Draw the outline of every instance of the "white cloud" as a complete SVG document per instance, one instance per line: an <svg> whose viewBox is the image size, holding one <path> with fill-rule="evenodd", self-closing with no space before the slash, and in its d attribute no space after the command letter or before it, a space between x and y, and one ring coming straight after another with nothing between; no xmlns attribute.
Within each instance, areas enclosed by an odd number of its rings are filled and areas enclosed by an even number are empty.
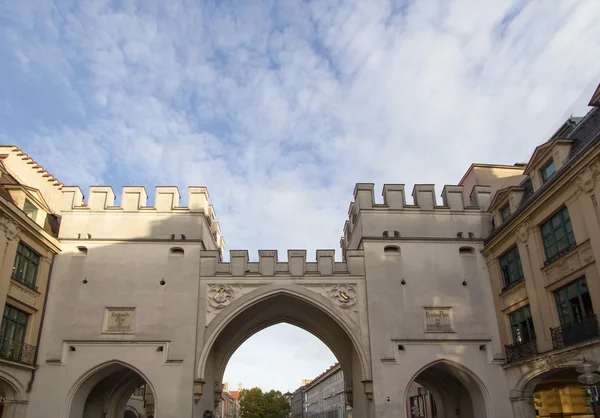
<svg viewBox="0 0 600 418"><path fill-rule="evenodd" d="M1 125L4 141L18 144L64 182L83 186L107 182L118 190L121 185L207 185L229 249L249 248L254 260L258 248L278 248L283 259L287 248L307 248L311 259L316 248L337 248L355 182L396 183L436 183L440 192L444 183L456 183L471 162L511 163L527 160L533 149L560 124L576 99L578 113L598 79L597 58L600 54L600 6L596 0L403 1L290 0L285 2L246 0L192 2L128 1L119 3L54 1L2 2L0 14L6 18L0 36L0 59L5 64L0 78L1 108L8 110Z"/></svg>

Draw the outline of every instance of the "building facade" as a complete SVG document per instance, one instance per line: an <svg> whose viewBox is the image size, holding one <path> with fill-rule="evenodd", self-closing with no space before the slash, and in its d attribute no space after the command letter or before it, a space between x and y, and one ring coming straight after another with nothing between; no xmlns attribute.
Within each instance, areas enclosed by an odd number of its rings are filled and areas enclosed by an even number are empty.
<svg viewBox="0 0 600 418"><path fill-rule="evenodd" d="M304 418L304 386L305 385L301 386L292 393L291 404L291 418Z"/></svg>
<svg viewBox="0 0 600 418"><path fill-rule="evenodd" d="M600 309L600 272L597 262L600 251L600 210L597 205L600 194L600 104L596 94L590 103L593 109L583 118L569 118L547 142L537 147L523 172L524 178L497 190L489 208L496 227L486 241L483 251L489 268L498 323L507 361L504 367L508 374L515 416L528 418L558 416L591 416L575 367L585 358L600 361L600 337L597 314Z"/></svg>
<svg viewBox="0 0 600 418"><path fill-rule="evenodd" d="M333 366L310 382L307 386L303 386L304 398L306 401L303 406L304 410L304 417L327 418L346 418L346 412L347 406L343 372L339 363Z"/></svg>
<svg viewBox="0 0 600 418"><path fill-rule="evenodd" d="M86 201L80 188L63 186L15 147L5 147L2 198L4 245L0 297L4 297L3 350L0 373L4 417L117 418L133 413L141 382L153 399L145 418L204 417L217 414L224 396L222 377L231 355L250 335L279 322L288 322L312 332L330 348L339 361L338 370L300 389L301 411L336 416L343 402L355 418L409 417L416 383L431 400L433 418L531 418L559 413L586 416L585 403L573 369L583 358L598 359L596 310L600 303L600 277L596 263L600 234L598 204L598 93L591 103L595 107L584 119L570 119L552 139L538 148L528 163L509 167L473 165L459 185L444 186L439 206L433 185L417 183L412 190L412 202L407 201L404 184L385 184L381 200L375 199L374 184L357 183L343 230L341 262L332 250L320 250L310 258L305 250L288 250L286 262L273 250L261 250L253 262L246 250L231 250L228 261L223 260L224 241L205 187L188 188L188 207L181 207L177 187L156 187L153 207L149 207L144 187L124 187L118 207L112 187L93 186ZM298 395L292 395L292 416L298 412Z"/></svg>
<svg viewBox="0 0 600 418"><path fill-rule="evenodd" d="M37 163L15 146L0 146L0 246L2 252L0 267L0 305L4 311L0 327L0 417L24 417L29 400L29 391L34 381L37 362L37 350L46 302L49 277L54 257L60 250L60 244L57 238L59 220L57 216L62 184Z"/></svg>

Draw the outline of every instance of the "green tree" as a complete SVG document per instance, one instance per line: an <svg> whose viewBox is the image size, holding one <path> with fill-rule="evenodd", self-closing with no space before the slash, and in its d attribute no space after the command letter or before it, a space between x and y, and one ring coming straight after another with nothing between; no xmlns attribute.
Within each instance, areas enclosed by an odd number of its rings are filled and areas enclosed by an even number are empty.
<svg viewBox="0 0 600 418"><path fill-rule="evenodd" d="M241 391L239 400L241 416L243 418L288 418L290 413L290 405L286 398L278 391L271 391L263 393L261 389L256 387L251 389Z"/></svg>

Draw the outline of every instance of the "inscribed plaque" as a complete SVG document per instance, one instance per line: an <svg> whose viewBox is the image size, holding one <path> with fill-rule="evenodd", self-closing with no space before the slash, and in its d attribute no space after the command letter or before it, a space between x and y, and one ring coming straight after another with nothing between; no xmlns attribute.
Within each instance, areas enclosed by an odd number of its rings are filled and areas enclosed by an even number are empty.
<svg viewBox="0 0 600 418"><path fill-rule="evenodd" d="M104 332L109 333L133 333L134 331L135 308L106 308L106 311L104 323Z"/></svg>
<svg viewBox="0 0 600 418"><path fill-rule="evenodd" d="M454 313L452 307L423 307L424 332L429 333L451 333L455 332L454 323Z"/></svg>

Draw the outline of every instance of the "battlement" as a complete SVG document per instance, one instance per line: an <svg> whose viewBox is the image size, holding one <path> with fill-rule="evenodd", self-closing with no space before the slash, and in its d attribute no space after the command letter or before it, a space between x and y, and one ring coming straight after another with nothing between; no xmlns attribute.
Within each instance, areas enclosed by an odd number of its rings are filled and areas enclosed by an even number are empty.
<svg viewBox="0 0 600 418"><path fill-rule="evenodd" d="M463 238L480 238L489 232L486 222L489 217L486 213L490 202L491 186L475 186L469 196L465 195L464 185L446 185L441 192L443 205L437 205L434 184L416 184L412 192L413 204L407 204L405 184L385 184L382 191L383 203L376 203L374 193L374 183L357 183L354 190L354 199L349 205L348 218L344 226L344 235L341 240L342 249L351 248L358 242L357 236L396 238L406 237L421 238ZM361 212L378 215L383 215L378 218L380 222L371 221L366 224L359 222ZM400 221L397 215L392 223L384 214L408 215L404 221ZM452 215L452 223L446 222L439 215Z"/></svg>
<svg viewBox="0 0 600 418"><path fill-rule="evenodd" d="M357 183L354 190L354 200L350 206L354 205L357 211L366 209L413 210L430 211L434 210L445 211L484 211L488 208L491 191L491 186L475 186L466 200L464 194L464 186L458 185L445 185L441 194L443 203L441 206L436 204L434 184L416 184L412 190L413 205L406 204L406 193L404 184L385 184L382 191L383 199L383 204L376 203L374 195L374 183Z"/></svg>
<svg viewBox="0 0 600 418"><path fill-rule="evenodd" d="M70 215L79 216L85 214L92 216L123 216L127 222L135 222L130 214L158 215L162 219L166 219L166 214L175 217L186 214L203 215L213 238L218 248L223 248L224 242L219 224L216 220L216 214L213 206L209 204L209 194L206 187L192 186L188 187L188 207L179 207L180 197L179 189L175 186L156 186L154 206L147 206L148 195L144 186L126 186L122 187L121 206L114 206L116 196L111 186L91 186L87 202L84 201L84 196L79 186L63 186L62 193L61 211L64 218ZM185 229L178 232L185 235ZM136 237L140 236L137 232Z"/></svg>
<svg viewBox="0 0 600 418"><path fill-rule="evenodd" d="M201 256L201 277L226 276L292 276L296 277L309 276L365 276L364 254L362 250L347 250L345 262L335 262L335 250L316 250L316 262L306 262L307 250L288 250L288 262L278 262L278 252L274 250L258 250L259 262L249 262L248 250L230 250L230 262L220 262L219 251L202 251Z"/></svg>

